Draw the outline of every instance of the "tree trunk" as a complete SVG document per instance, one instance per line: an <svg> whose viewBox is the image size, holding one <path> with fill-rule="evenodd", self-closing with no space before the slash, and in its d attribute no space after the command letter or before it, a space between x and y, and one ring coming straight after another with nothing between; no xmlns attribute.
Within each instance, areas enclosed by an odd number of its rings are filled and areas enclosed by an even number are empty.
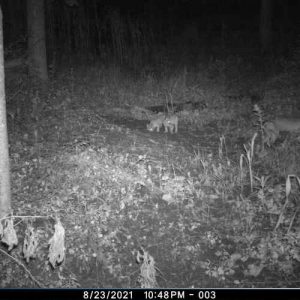
<svg viewBox="0 0 300 300"><path fill-rule="evenodd" d="M46 85L48 78L47 63L46 50L45 27L45 19L44 4L44 0L27 0L27 14L28 36L28 53L29 71L29 75L34 79L41 81L42 84Z"/></svg>
<svg viewBox="0 0 300 300"><path fill-rule="evenodd" d="M272 0L261 0L260 24L260 38L261 48L262 54L270 54L271 50L272 36Z"/></svg>
<svg viewBox="0 0 300 300"><path fill-rule="evenodd" d="M291 21L289 17L289 7L290 6L286 5L286 0L282 0L278 3L280 3L281 18L277 21L279 24L279 44L278 46L280 55L284 55L291 54L287 51L289 51L288 42L291 37L291 34L293 31L291 27Z"/></svg>
<svg viewBox="0 0 300 300"><path fill-rule="evenodd" d="M6 114L5 91L4 64L3 51L3 36L2 11L0 7L0 219L6 216L11 213L11 201L10 178L9 158L8 149L8 144L7 125Z"/></svg>

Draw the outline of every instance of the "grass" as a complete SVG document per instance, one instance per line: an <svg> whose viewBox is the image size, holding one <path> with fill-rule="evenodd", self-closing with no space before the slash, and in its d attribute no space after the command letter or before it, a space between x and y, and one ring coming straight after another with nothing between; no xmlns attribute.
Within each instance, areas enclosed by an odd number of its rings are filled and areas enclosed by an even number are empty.
<svg viewBox="0 0 300 300"><path fill-rule="evenodd" d="M61 72L52 80L47 100L34 93L34 103L47 103L42 110L31 110L27 105L21 115L9 119L13 202L15 216L28 216L16 218L15 228L21 244L27 224L24 219L30 219L38 240L35 256L25 267L47 287L283 287L299 287L299 199L299 144L296 136L286 136L264 150L254 136L257 117L251 110L251 99L234 91L228 88L233 79L229 74L241 72L239 62L235 64L231 59L214 63L200 73L189 72L185 69L161 76L145 75L135 78L114 67L91 67ZM164 103L171 100L175 102L190 100L206 103L208 107L194 111L183 111L179 116L179 135L146 132L146 120L135 118L131 108ZM29 277L23 277L23 268L1 252L2 273L0 277L1 287L34 287L36 283ZM48 263L48 242L53 235L57 217L65 231L65 260L61 266L55 267L55 259L51 255L52 268ZM20 244L10 254L19 260L24 260ZM271 83L263 103L268 107L268 94L276 93ZM19 97L17 102L28 101L29 92ZM282 110L279 100L273 99L272 106ZM271 116L277 112L266 110ZM262 126L261 112L258 125ZM242 82L237 82L237 91Z"/></svg>

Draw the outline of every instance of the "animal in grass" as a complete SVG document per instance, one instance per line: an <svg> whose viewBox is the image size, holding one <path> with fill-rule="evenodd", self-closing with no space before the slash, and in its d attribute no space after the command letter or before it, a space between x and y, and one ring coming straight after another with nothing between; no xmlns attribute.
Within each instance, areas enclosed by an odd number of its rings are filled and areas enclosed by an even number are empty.
<svg viewBox="0 0 300 300"><path fill-rule="evenodd" d="M279 118L272 121L264 123L265 141L269 144L270 144L274 143L279 136L281 132L300 133L300 119Z"/></svg>
<svg viewBox="0 0 300 300"><path fill-rule="evenodd" d="M156 118L152 119L148 125L147 123L147 130L152 132L156 130L158 133L163 125L166 133L170 132L172 135L175 131L176 134L178 131L178 117L175 115L171 115L159 114Z"/></svg>
<svg viewBox="0 0 300 300"><path fill-rule="evenodd" d="M165 119L165 115L163 114L158 114L155 118L151 120L149 124L147 124L147 130L152 132L156 130L158 133L163 125L163 123Z"/></svg>
<svg viewBox="0 0 300 300"><path fill-rule="evenodd" d="M169 131L172 135L175 131L176 134L178 131L178 117L175 115L167 115L164 120L163 123L165 130L166 134Z"/></svg>

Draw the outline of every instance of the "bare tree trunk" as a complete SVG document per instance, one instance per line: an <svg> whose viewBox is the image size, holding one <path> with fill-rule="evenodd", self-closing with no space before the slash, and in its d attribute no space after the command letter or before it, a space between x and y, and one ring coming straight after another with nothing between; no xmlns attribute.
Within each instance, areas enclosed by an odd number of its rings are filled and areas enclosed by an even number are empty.
<svg viewBox="0 0 300 300"><path fill-rule="evenodd" d="M284 55L288 53L289 48L288 45L288 41L291 37L291 32L292 34L293 30L291 30L291 21L289 17L289 6L287 5L285 0L282 0L279 2L280 6L281 16L280 20L276 21L279 23L279 43L278 47L280 55Z"/></svg>
<svg viewBox="0 0 300 300"><path fill-rule="evenodd" d="M262 54L267 54L271 52L272 34L272 0L261 0L260 29L260 38L261 48Z"/></svg>
<svg viewBox="0 0 300 300"><path fill-rule="evenodd" d="M53 5L54 5L51 0L46 0L45 5L46 3L46 15L47 41L47 45L48 45L47 49L48 59L50 70L51 73L54 74L57 66L56 63L56 53L55 32L55 20L54 16L55 12L54 13Z"/></svg>
<svg viewBox="0 0 300 300"><path fill-rule="evenodd" d="M0 219L10 214L11 210L11 201L10 178L9 156L8 149L8 144L7 125L6 114L5 91L4 63L3 52L3 36L2 15L2 11L0 7Z"/></svg>
<svg viewBox="0 0 300 300"><path fill-rule="evenodd" d="M98 9L96 0L93 0L93 5L95 17L95 24L96 28L94 30L96 29L96 33L95 35L97 39L97 44L95 45L96 53L98 52L98 53L102 54L101 36L100 21L98 13Z"/></svg>
<svg viewBox="0 0 300 300"><path fill-rule="evenodd" d="M45 84L48 80L47 62L46 51L45 26L44 0L27 0L27 14L28 36L29 75Z"/></svg>

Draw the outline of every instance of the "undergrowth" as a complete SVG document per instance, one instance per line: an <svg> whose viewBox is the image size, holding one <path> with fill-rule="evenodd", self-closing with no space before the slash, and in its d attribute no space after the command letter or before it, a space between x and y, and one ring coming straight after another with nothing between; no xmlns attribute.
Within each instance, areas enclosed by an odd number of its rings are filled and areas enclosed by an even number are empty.
<svg viewBox="0 0 300 300"><path fill-rule="evenodd" d="M2 271L0 277L1 287L22 287L35 286L35 276L47 287L248 287L299 287L299 216L298 212L299 192L299 145L295 136L286 136L273 145L256 147L261 142L253 135L256 129L248 120L238 124L237 116L251 111L251 101L245 95L230 100L224 82L227 72L239 72L239 61L231 61L217 62L206 71L216 77L208 82L203 74L191 74L185 70L166 77L146 76L138 80L126 77L118 69L92 68L88 70L71 70L53 79L47 103L42 110L35 111L30 105L24 109L34 120L26 120L26 130L17 124L24 121L20 115L9 119L11 128L17 129L11 135L10 154L11 158L13 202L15 221L15 229L21 241L28 226L24 219L30 219L38 242L34 259L30 258L25 266L18 264L1 250ZM137 129L128 122L135 117L129 112L132 107L166 103L171 95L174 102L189 98L194 101L207 103L207 107L193 111L182 111L180 117L179 134L171 136L146 132L144 121L133 123L144 125ZM59 219L65 231L65 260L60 266L48 264L48 240L54 233L54 227ZM233 148L232 132L242 133L244 140L238 150ZM23 252L19 245L9 252L19 262L23 261ZM215 130L212 142L207 128L213 122ZM20 278L25 267L31 276ZM33 102L45 101L42 96L36 95ZM214 148L205 147L208 140L214 144ZM114 115L113 107L123 108ZM194 136L200 130L202 135ZM263 127L263 119L258 122ZM188 149L188 143L194 150Z"/></svg>

